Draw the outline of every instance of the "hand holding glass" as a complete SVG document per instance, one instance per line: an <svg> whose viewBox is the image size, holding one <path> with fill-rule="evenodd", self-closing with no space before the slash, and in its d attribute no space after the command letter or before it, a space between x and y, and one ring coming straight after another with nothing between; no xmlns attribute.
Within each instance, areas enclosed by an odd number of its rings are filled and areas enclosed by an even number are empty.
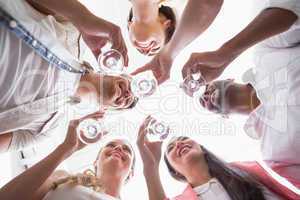
<svg viewBox="0 0 300 200"><path fill-rule="evenodd" d="M78 138L85 144L90 144L95 143L102 139L103 137L107 132L105 129L104 124L101 122L94 119L89 118L82 121L79 125L77 129Z"/></svg>

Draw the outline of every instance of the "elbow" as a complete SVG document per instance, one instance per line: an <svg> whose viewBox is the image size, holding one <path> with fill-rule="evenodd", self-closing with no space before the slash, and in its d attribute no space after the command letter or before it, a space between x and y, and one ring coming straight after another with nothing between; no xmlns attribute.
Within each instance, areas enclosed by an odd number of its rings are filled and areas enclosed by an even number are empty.
<svg viewBox="0 0 300 200"><path fill-rule="evenodd" d="M220 10L223 5L224 1L225 0L212 0L214 1L209 1L210 5L214 7L215 9Z"/></svg>

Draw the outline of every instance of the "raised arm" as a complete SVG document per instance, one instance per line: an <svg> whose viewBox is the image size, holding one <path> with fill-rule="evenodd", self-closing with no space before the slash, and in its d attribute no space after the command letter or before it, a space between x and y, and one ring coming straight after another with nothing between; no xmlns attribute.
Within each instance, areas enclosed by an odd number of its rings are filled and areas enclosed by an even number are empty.
<svg viewBox="0 0 300 200"><path fill-rule="evenodd" d="M163 50L173 58L175 58L180 52L183 49L190 43L206 30L212 23L221 9L224 0L189 0L182 14L181 19L172 39L170 41Z"/></svg>
<svg viewBox="0 0 300 200"><path fill-rule="evenodd" d="M112 48L117 50L121 52L125 60L125 65L128 66L128 61L127 48L124 39L123 39L120 27L96 16L89 11L86 7L77 0L25 0L36 9L47 14L55 14L63 17L68 20L75 25L82 34L84 40L97 58L101 52L101 48L105 45L108 39L112 44Z"/></svg>
<svg viewBox="0 0 300 200"><path fill-rule="evenodd" d="M143 162L143 167L144 175L145 177L148 190L149 200L162 200L166 199L165 193L162 185L161 182L159 174L159 165L161 157L161 150L162 142L150 142L148 141L146 136L147 132L146 129L147 125L151 119L151 117L148 117L143 123L140 127L137 141L137 145Z"/></svg>
<svg viewBox="0 0 300 200"><path fill-rule="evenodd" d="M51 182L49 178L53 173L57 166L76 151L86 146L77 139L76 128L81 120L85 119L86 117L78 120L71 121L69 127L67 135L65 141L60 145L50 154L42 160L35 165L24 172L15 178L3 187L0 190L0 199L14 199L35 200L39 200L43 198L50 189L51 185ZM88 116L87 117L99 118L103 116L103 113L95 113Z"/></svg>
<svg viewBox="0 0 300 200"><path fill-rule="evenodd" d="M152 70L157 79L160 84L168 79L169 79L171 67L175 58L180 52L184 48L208 28L214 20L219 12L223 3L223 0L189 0L182 14L181 19L177 28L171 40L151 62L137 70L133 74L139 73L148 70Z"/></svg>
<svg viewBox="0 0 300 200"><path fill-rule="evenodd" d="M213 80L220 76L225 69L233 60L250 47L268 38L286 31L293 25L298 18L296 14L291 11L285 9L277 8L271 8L263 10L243 31L242 31L230 40L223 45L219 50L211 52L197 53L193 53L188 61L185 65L182 71L183 79L190 75L194 73L200 72L208 82Z"/></svg>

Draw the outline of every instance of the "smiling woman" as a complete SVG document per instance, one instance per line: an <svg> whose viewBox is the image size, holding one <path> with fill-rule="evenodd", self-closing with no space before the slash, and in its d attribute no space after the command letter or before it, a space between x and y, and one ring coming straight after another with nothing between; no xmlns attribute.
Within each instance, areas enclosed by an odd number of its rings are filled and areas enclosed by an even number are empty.
<svg viewBox="0 0 300 200"><path fill-rule="evenodd" d="M89 199L91 194L95 198L99 198L105 200L109 200L116 199L120 197L118 193L120 190L122 185L120 181L125 183L129 181L133 175L134 171L135 163L135 155L130 143L124 140L116 139L109 142L101 148L96 159L94 163L94 172L90 170L86 170L83 174L79 174L75 176L66 175L68 177L61 178L53 183L53 190L48 193L43 200L62 199L70 200L76 199L81 195L81 199L85 199ZM80 186L93 189L92 190L99 193L92 193L88 190ZM120 177L126 177L121 179Z"/></svg>
<svg viewBox="0 0 300 200"><path fill-rule="evenodd" d="M86 146L84 145L77 136L77 128L81 121L85 120L87 118L99 117L98 114L87 116L78 120L72 120L69 125L68 133L63 143L62 143L51 153L32 167L28 169L17 177L0 189L0 199L25 199L50 200L54 199L77 200L89 199L91 198L107 200L120 199L120 194L122 186L132 177L134 169L135 157L132 147L127 141L119 139L112 140L101 149L94 164L95 166L95 173L88 172L88 171L82 174L71 176L65 171L55 171L58 165L74 153ZM39 173L39 177L35 175ZM14 192L18 189L18 193Z"/></svg>
<svg viewBox="0 0 300 200"><path fill-rule="evenodd" d="M162 5L165 1L152 0L147 2L139 0L131 0L132 6L130 10L128 20L128 28L130 40L134 47L141 53L145 55L151 56L157 54L164 45L169 42L175 31L176 25L176 17L173 8L168 6Z"/></svg>

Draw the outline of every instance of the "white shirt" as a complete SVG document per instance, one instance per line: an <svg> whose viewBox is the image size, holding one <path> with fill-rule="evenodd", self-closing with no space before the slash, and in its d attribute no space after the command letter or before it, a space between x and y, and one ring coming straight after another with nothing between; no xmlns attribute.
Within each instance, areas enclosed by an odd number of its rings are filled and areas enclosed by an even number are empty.
<svg viewBox="0 0 300 200"><path fill-rule="evenodd" d="M250 136L261 141L261 146L262 158L269 166L282 165L281 175L288 178L293 178L300 181L300 111L300 29L299 18L292 28L284 33L271 38L259 44L255 49L254 60L255 67L247 71L243 77L244 81L250 83L254 88L262 104L254 111L250 115L244 127L245 132ZM277 0L261 1L263 5L260 10L270 7L278 7L291 10L300 17L300 0Z"/></svg>
<svg viewBox="0 0 300 200"><path fill-rule="evenodd" d="M210 199L217 200L231 200L230 196L228 195L226 191L223 187L222 185L216 178L212 178L206 183L197 187L193 188L193 189L196 193L199 200L212 200Z"/></svg>
<svg viewBox="0 0 300 200"><path fill-rule="evenodd" d="M89 188L82 186L79 185L75 186L70 186L67 184L65 184L60 186L56 189L49 192L47 194L43 199L44 200L120 200L107 194L95 192L95 191Z"/></svg>
<svg viewBox="0 0 300 200"><path fill-rule="evenodd" d="M199 200L231 200L230 196L228 194L220 182L215 178L213 178L204 184L194 188L193 189L196 193ZM268 200L280 200L280 198L275 195L271 192L265 188L263 188L264 197Z"/></svg>
<svg viewBox="0 0 300 200"><path fill-rule="evenodd" d="M1 68L0 79L0 134L9 132L13 132L13 138L10 146L10 150L17 150L40 141L50 136L55 130L62 116L57 112L64 107L70 96L74 95L75 91L78 86L81 75L61 70L54 66L50 65L30 48L4 27L0 27L0 64ZM61 23L55 20L54 16L46 16L33 9L25 0L13 0L15 1L0 0L0 6L13 16L17 20L37 39L47 46L53 52L57 55L62 57L64 61L76 67L80 67L78 55L79 49L78 41L80 35L76 28L70 23Z"/></svg>

